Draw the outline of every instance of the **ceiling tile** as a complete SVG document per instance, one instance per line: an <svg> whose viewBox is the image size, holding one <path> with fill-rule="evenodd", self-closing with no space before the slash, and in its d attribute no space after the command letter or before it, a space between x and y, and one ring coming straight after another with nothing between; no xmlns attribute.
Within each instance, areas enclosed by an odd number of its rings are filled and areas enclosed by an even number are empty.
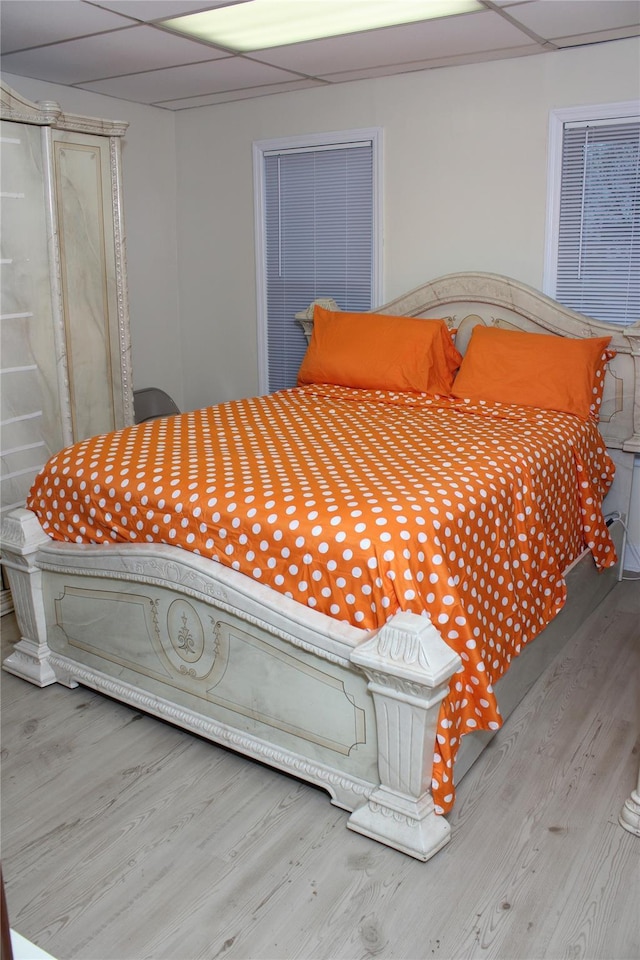
<svg viewBox="0 0 640 960"><path fill-rule="evenodd" d="M322 81L308 78L284 83L263 85L258 87L250 87L239 90L233 90L197 97L166 101L154 105L173 110L178 110L209 105L214 105L246 99L250 99L279 93L288 92L315 87L322 87L327 85Z"/></svg>
<svg viewBox="0 0 640 960"><path fill-rule="evenodd" d="M421 61L480 51L531 45L531 38L498 14L487 11L457 16L446 21L441 20L424 22L350 35L307 42L295 45L254 52L252 56L264 62L316 76L352 69L362 69L412 61Z"/></svg>
<svg viewBox="0 0 640 960"><path fill-rule="evenodd" d="M321 79L331 84L363 79L371 79L376 77L397 75L444 67L494 61L501 59L508 59L539 54L541 50L540 44L532 44L528 47L522 46L515 48L456 55L424 61L415 61L399 64L392 64L385 67L373 67L366 69L344 71L322 75Z"/></svg>
<svg viewBox="0 0 640 960"><path fill-rule="evenodd" d="M75 0L1 0L0 5L1 49L2 54L8 52L108 30L113 30L131 25L131 20L112 12L103 10L90 4L80 3Z"/></svg>
<svg viewBox="0 0 640 960"><path fill-rule="evenodd" d="M569 47L614 40L635 37L639 35L639 28L634 26L628 26L624 27L614 28L587 34L580 34L576 36L562 37L554 38L553 42L555 46L561 49ZM640 54L638 60L638 84L640 89Z"/></svg>
<svg viewBox="0 0 640 960"><path fill-rule="evenodd" d="M505 12L539 35L549 39L582 35L614 28L640 24L640 2L636 0L606 0L602 2L567 0L535 0L531 2L508 8Z"/></svg>
<svg viewBox="0 0 640 960"><path fill-rule="evenodd" d="M189 97L289 80L293 79L291 73L238 57L229 57L209 62L159 70L127 77L83 83L82 88L107 95L147 103L155 103Z"/></svg>
<svg viewBox="0 0 640 960"><path fill-rule="evenodd" d="M63 42L43 48L5 55L2 60L3 69L11 73L64 84L75 84L93 80L211 60L229 55L210 47L143 24L86 38Z"/></svg>

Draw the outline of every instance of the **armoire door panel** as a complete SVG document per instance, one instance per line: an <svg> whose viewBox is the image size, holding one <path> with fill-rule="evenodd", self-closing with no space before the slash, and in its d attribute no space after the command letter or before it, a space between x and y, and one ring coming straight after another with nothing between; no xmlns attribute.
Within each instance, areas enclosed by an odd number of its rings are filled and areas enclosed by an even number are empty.
<svg viewBox="0 0 640 960"><path fill-rule="evenodd" d="M109 143L103 138L82 136L82 142L73 134L55 131L53 135L54 178L61 261L61 277L64 308L66 351L69 374L71 411L74 440L114 430L118 425L115 411L112 346L109 332L114 320L115 273L111 219L109 171Z"/></svg>
<svg viewBox="0 0 640 960"><path fill-rule="evenodd" d="M1 238L0 341L2 375L0 379L2 484L0 508L3 513L24 499L39 468L50 455L70 440L60 415L59 376L60 351L57 344L51 290L47 223L43 173L42 127L1 120L2 164L0 169L2 232Z"/></svg>
<svg viewBox="0 0 640 960"><path fill-rule="evenodd" d="M122 205L121 141L128 124L67 114L54 102L33 103L0 82L1 194L1 375L2 479L0 513L23 505L36 473L50 455L75 440L132 424L134 420Z"/></svg>

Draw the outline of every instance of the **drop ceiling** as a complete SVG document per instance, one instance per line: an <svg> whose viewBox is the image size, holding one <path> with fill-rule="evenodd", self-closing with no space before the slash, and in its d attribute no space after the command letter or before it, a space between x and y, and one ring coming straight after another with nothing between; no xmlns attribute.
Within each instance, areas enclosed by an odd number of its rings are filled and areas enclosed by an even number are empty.
<svg viewBox="0 0 640 960"><path fill-rule="evenodd" d="M190 0L0 0L1 66L5 73L37 79L174 111L370 78L463 64L547 53L567 48L640 36L640 0L481 0L481 9L471 13L237 54L229 49L168 31L160 22L169 18L227 5L229 0L204 3ZM323 0L299 0L303 3Z"/></svg>

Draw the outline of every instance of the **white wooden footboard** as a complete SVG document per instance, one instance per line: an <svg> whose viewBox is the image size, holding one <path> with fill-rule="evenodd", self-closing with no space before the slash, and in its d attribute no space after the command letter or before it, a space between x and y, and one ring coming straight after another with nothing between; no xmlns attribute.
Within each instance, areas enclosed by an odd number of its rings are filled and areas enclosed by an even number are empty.
<svg viewBox="0 0 640 960"><path fill-rule="evenodd" d="M439 705L461 661L426 618L402 613L373 635L301 607L230 569L170 546L99 547L54 543L44 535L34 513L17 509L2 525L2 550L16 609L21 638L3 668L41 687L57 681L69 686L83 684L258 760L325 788L336 804L352 812L349 827L424 861L449 840L449 824L435 813L430 794L432 756Z"/></svg>

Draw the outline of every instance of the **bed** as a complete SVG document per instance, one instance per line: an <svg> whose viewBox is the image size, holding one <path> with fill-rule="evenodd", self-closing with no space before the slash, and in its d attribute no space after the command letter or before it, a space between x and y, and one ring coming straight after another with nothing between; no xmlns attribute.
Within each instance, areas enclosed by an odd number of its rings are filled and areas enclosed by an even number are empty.
<svg viewBox="0 0 640 960"><path fill-rule="evenodd" d="M57 455L34 485L29 508L15 510L2 523L1 544L21 637L2 667L35 684L85 685L326 790L334 803L350 812L347 827L423 861L434 855L451 837L446 814L455 800L455 786L538 676L619 578L635 453L640 452L640 329L615 329L579 315L521 283L492 274L460 273L431 281L354 322L395 335L384 353L381 381L335 383L322 364L341 349L348 320L329 299L314 303L299 318L310 341L297 389L146 423L87 441ZM509 365L510 334L521 345L588 346L602 382L584 416L475 395L483 363L471 370L471 357ZM415 345L396 351L399 330L422 341L428 326L454 379L471 376L453 397L433 372L434 391L405 381L407 355L421 377L422 355ZM368 349L361 327L354 326L356 353L365 353L368 372L381 362ZM195 498L199 469L209 478L206 505ZM160 450L174 450L169 463L157 459ZM268 423L268 441L259 433L259 422ZM550 490L563 489L562 503Z"/></svg>

